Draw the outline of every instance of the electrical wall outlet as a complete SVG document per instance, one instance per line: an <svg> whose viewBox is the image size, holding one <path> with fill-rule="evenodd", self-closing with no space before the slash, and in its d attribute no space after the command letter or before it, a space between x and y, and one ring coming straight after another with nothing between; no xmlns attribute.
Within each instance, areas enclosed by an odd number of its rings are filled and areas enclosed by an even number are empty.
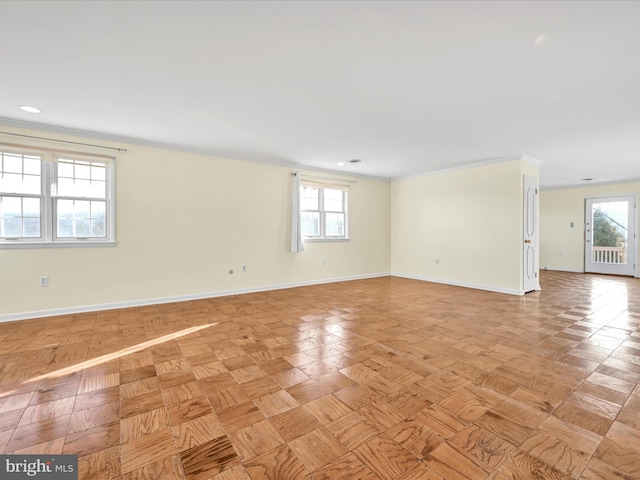
<svg viewBox="0 0 640 480"><path fill-rule="evenodd" d="M247 272L247 265L245 264L244 263L241 267L242 272L245 273Z"/></svg>
<svg viewBox="0 0 640 480"><path fill-rule="evenodd" d="M40 279L40 284L39 282L40 287L47 287L49 283L49 277L47 276L41 276Z"/></svg>
<svg viewBox="0 0 640 480"><path fill-rule="evenodd" d="M440 259L438 258L435 259L435 264L438 265L440 264Z"/></svg>
<svg viewBox="0 0 640 480"><path fill-rule="evenodd" d="M324 268L327 264L327 260L326 259L322 259L322 265Z"/></svg>

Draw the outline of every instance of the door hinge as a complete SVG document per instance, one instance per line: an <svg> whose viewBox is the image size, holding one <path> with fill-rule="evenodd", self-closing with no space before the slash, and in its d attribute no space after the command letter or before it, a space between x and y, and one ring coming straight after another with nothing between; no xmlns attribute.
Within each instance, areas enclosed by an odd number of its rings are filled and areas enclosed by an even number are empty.
<svg viewBox="0 0 640 480"><path fill-rule="evenodd" d="M539 277L538 276L538 272L535 272L535 278Z"/></svg>
<svg viewBox="0 0 640 480"><path fill-rule="evenodd" d="M538 194L538 190L537 187L535 190L535 194Z"/></svg>

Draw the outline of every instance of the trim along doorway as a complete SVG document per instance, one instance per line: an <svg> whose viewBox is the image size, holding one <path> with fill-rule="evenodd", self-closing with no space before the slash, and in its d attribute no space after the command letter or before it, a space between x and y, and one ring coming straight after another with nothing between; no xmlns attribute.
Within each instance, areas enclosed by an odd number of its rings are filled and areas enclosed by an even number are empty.
<svg viewBox="0 0 640 480"><path fill-rule="evenodd" d="M637 250L636 227L637 212L636 214L637 195L628 195L597 197L589 197L585 199L585 272L590 273L610 274L632 276L636 274L636 254Z"/></svg>

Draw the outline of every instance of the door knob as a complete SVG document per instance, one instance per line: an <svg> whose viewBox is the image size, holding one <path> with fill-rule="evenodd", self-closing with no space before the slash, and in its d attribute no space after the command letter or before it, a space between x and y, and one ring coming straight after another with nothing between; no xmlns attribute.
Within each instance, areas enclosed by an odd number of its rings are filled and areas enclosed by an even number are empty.
<svg viewBox="0 0 640 480"><path fill-rule="evenodd" d="M524 243L530 244L531 242L532 241L528 239L523 241L526 242Z"/></svg>

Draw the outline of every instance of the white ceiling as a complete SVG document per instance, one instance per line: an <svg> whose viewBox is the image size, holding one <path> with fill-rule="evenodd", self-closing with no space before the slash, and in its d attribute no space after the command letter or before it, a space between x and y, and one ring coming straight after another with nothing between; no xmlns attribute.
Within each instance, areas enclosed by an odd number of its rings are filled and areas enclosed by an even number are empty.
<svg viewBox="0 0 640 480"><path fill-rule="evenodd" d="M582 178L594 178L593 183L640 179L640 2L522 1L352 1L104 1L5 1L0 1L0 123L15 125L39 124L111 138L169 146L247 160L389 178L409 176L499 158L519 158L523 153L541 162L541 186L546 187L582 184ZM18 110L20 103L43 109L37 116ZM339 167L335 163L356 158L363 162Z"/></svg>

